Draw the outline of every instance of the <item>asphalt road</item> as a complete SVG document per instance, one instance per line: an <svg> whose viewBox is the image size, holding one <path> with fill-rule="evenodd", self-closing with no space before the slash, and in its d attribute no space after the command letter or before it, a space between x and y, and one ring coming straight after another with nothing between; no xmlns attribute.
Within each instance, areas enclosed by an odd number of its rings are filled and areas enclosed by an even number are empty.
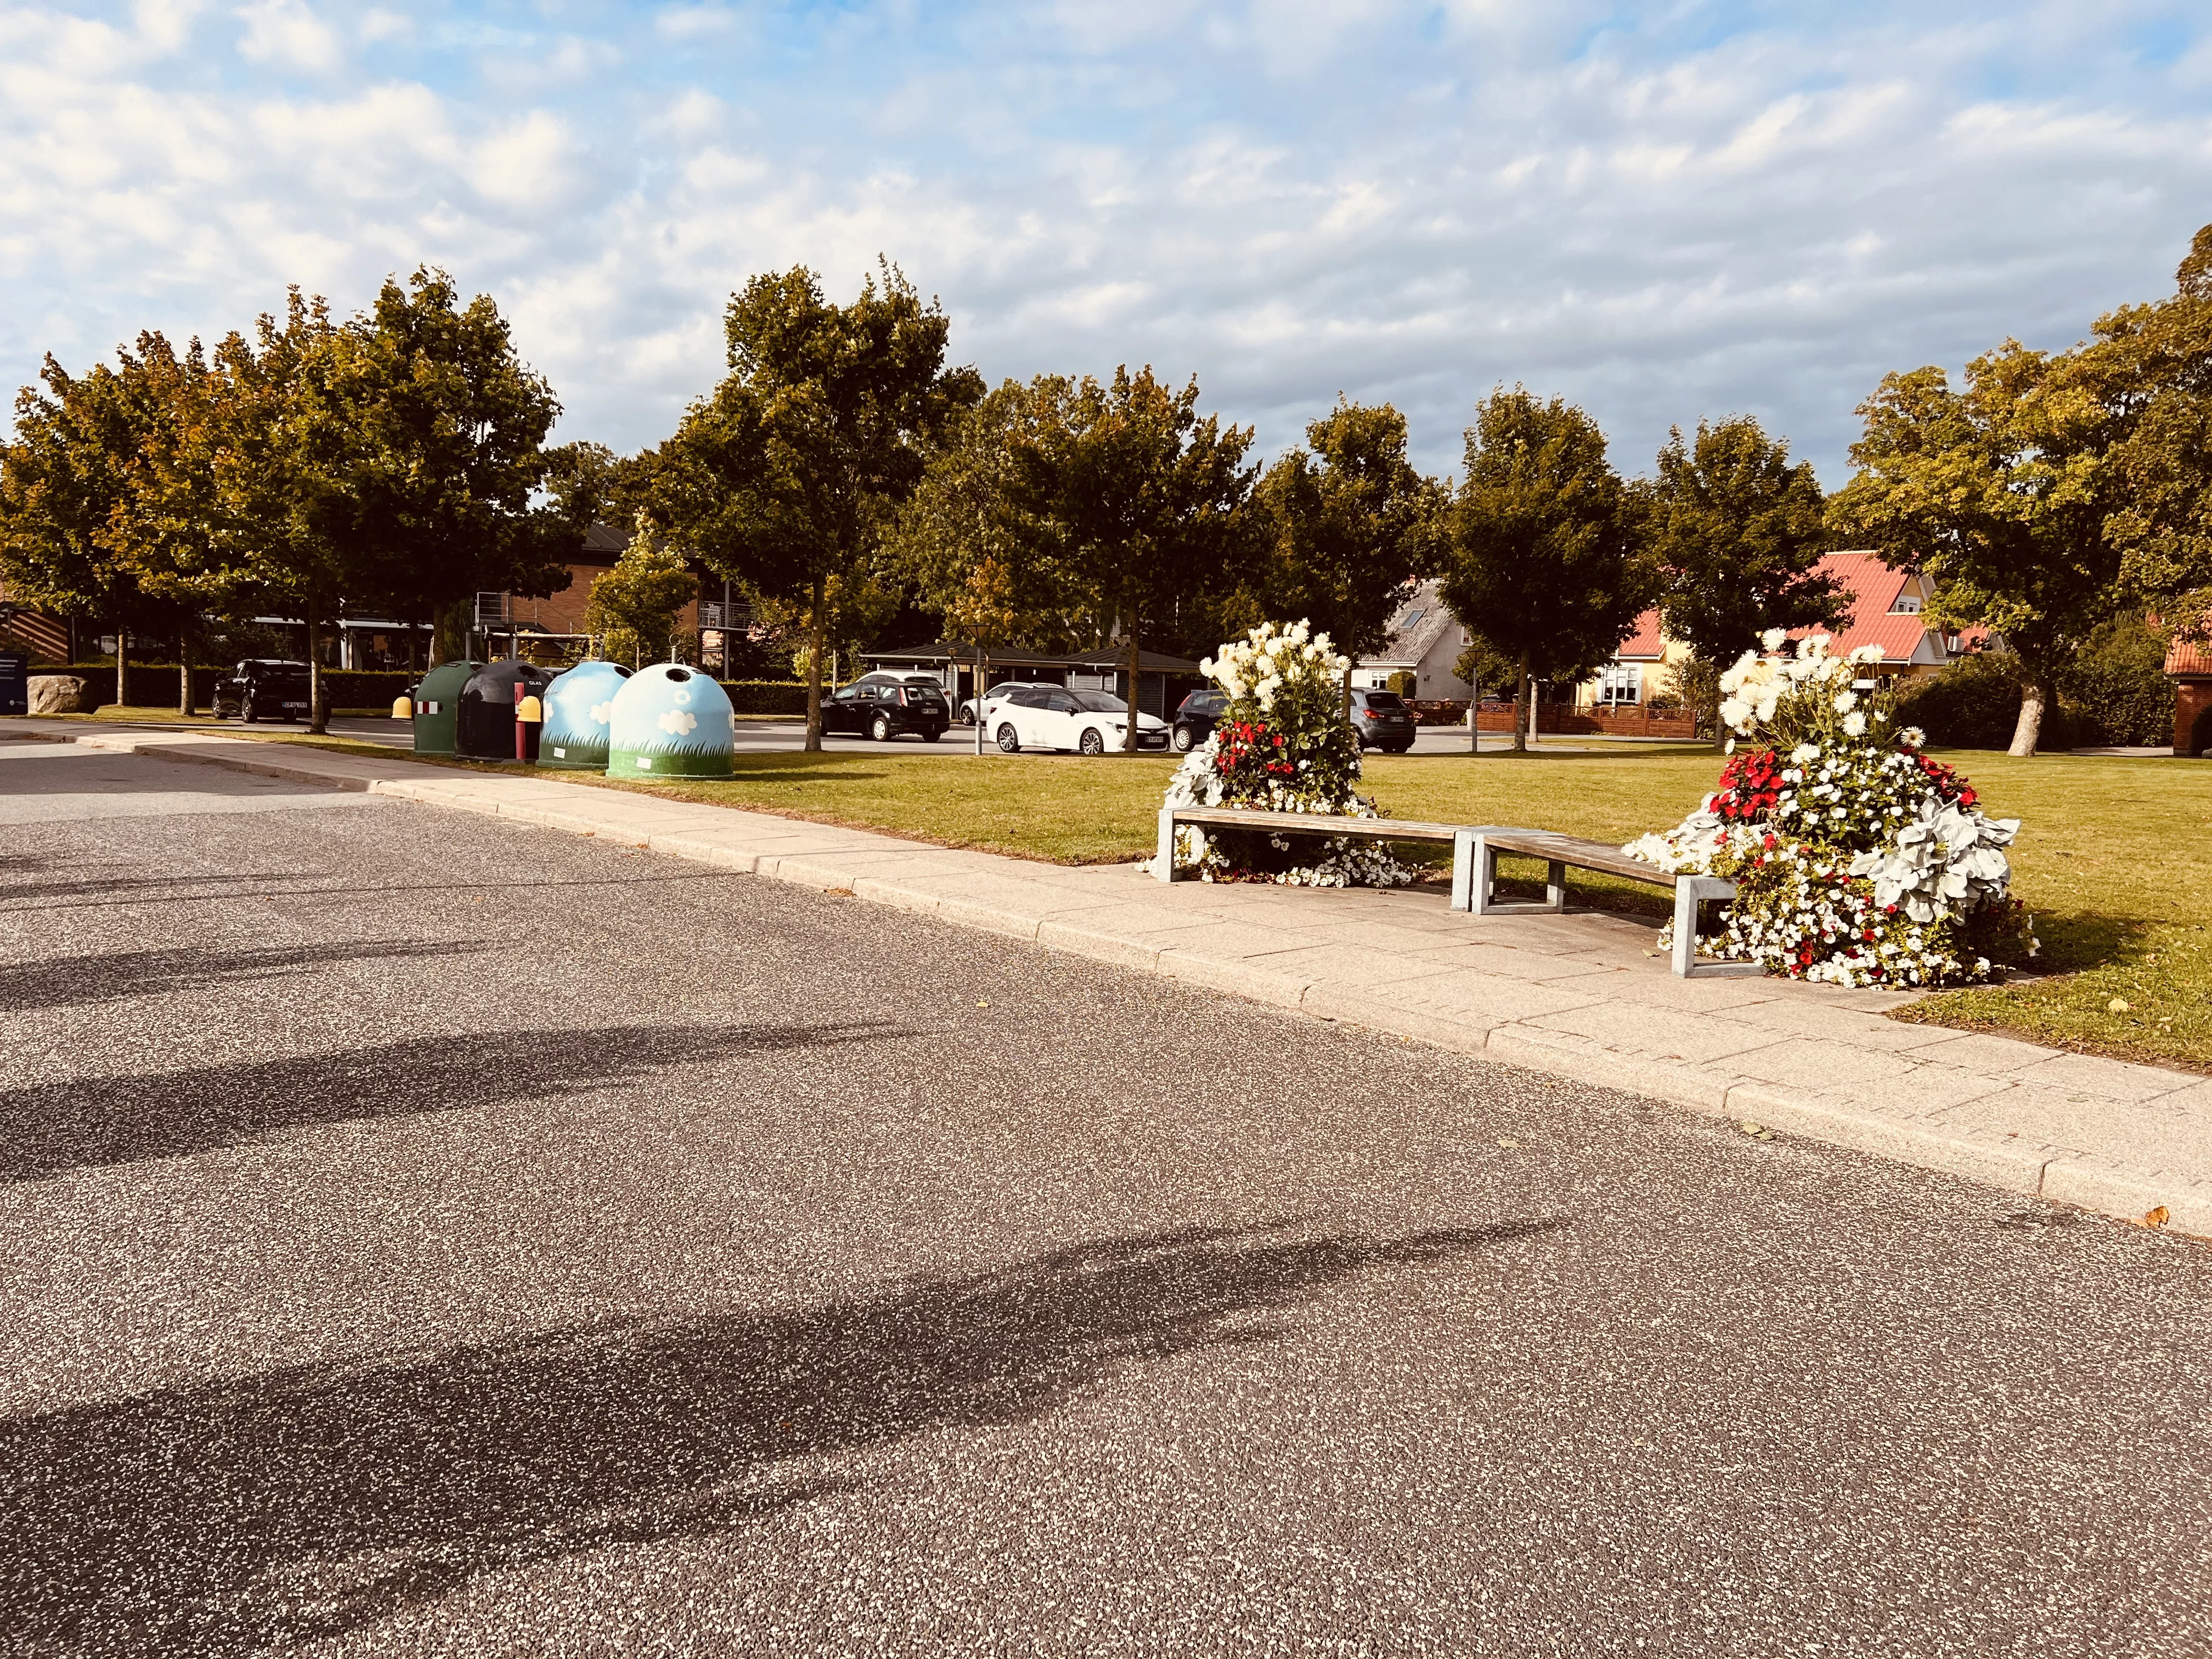
<svg viewBox="0 0 2212 1659"><path fill-rule="evenodd" d="M2212 1256L2201 1247L1655 1105L1317 1023L872 907L524 827L150 759L0 743L0 1651L26 1654L2201 1655L2212 1647Z"/></svg>

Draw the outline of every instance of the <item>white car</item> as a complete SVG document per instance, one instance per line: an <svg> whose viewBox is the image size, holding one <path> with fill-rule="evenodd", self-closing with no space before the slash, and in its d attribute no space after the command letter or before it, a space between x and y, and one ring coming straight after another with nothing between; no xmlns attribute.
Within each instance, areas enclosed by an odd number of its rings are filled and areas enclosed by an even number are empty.
<svg viewBox="0 0 2212 1659"><path fill-rule="evenodd" d="M1098 755L1122 749L1129 715L1123 701L1109 693L1036 684L1010 684L993 689L983 705L984 726L1002 752L1012 754L1026 747ZM1139 749L1165 749L1169 738L1166 723L1154 717L1139 713L1137 734Z"/></svg>

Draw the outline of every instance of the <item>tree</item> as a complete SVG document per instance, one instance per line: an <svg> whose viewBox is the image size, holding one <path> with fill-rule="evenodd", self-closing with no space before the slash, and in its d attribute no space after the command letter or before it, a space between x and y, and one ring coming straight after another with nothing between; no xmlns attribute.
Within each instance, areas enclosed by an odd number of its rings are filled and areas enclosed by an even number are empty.
<svg viewBox="0 0 2212 1659"><path fill-rule="evenodd" d="M1656 480L1636 491L1647 516L1646 538L1662 580L1659 610L1665 631L1707 663L1725 665L1755 646L1766 630L1838 624L1849 611L1848 595L1836 580L1818 569L1826 539L1824 494L1809 463L1790 464L1786 441L1768 439L1754 418L1740 415L1711 425L1700 421L1692 444L1676 428L1657 457Z"/></svg>
<svg viewBox="0 0 2212 1659"><path fill-rule="evenodd" d="M1268 619L1307 619L1349 659L1373 654L1388 645L1390 620L1410 596L1416 581L1440 562L1449 514L1449 497L1442 485L1417 473L1406 459L1407 428L1404 417L1389 404L1372 409L1340 400L1331 415L1308 425L1310 451L1292 450L1268 468L1254 491L1253 507L1260 524L1257 570L1239 586L1224 621L1230 634Z"/></svg>
<svg viewBox="0 0 2212 1659"><path fill-rule="evenodd" d="M1607 459L1605 435L1587 413L1556 398L1547 403L1519 386L1495 392L1478 407L1476 422L1466 434L1466 473L1453 514L1450 556L1440 593L1475 639L1515 665L1516 712L1513 749L1525 752L1536 680L1580 681L1595 672L1631 634L1656 585L1639 542L1639 522L1625 486Z"/></svg>
<svg viewBox="0 0 2212 1659"><path fill-rule="evenodd" d="M698 579L678 553L641 516L635 535L616 565L593 581L585 619L586 629L604 637L604 653L612 660L629 657L635 668L647 660L662 661L672 656L675 619L698 592Z"/></svg>
<svg viewBox="0 0 2212 1659"><path fill-rule="evenodd" d="M2120 434L2108 456L2113 508L2104 530L2118 556L2119 585L2134 601L2155 609L2168 629L2194 641L2212 640L2212 224L2199 229L2177 272L2176 293L2156 304L2123 307L2097 320L2093 342L2077 356L2075 371Z"/></svg>
<svg viewBox="0 0 2212 1659"><path fill-rule="evenodd" d="M1148 628L1168 620L1184 600L1223 580L1248 530L1243 511L1255 474L1242 465L1253 433L1197 414L1198 385L1194 378L1181 392L1169 392L1147 367L1133 376L1123 365L1108 386L1087 376L1038 416L1036 437L1024 447L1022 488L1031 511L1059 526L1067 575L1102 623L1118 626L1127 662L1131 717L1123 735L1126 751L1136 750L1142 640Z"/></svg>
<svg viewBox="0 0 2212 1659"><path fill-rule="evenodd" d="M1024 467L1036 453L1039 412L1060 409L1072 391L1066 380L1042 376L1027 386L1010 380L948 421L930 452L921 479L898 516L884 544L890 569L914 589L921 607L939 616L946 641L963 640L976 647L977 697L987 689L989 652L1012 648L1047 650L1066 647L1087 630L1080 597L1066 566L1061 526L1036 507L1046 492L1032 488ZM979 719L975 736L979 751L985 736Z"/></svg>
<svg viewBox="0 0 2212 1659"><path fill-rule="evenodd" d="M204 530L176 517L173 481L184 469L181 433L209 374L196 342L181 359L159 333L141 334L136 351L118 350L117 366L98 365L83 376L71 376L49 355L40 374L46 391L26 386L16 398L16 441L0 453L0 572L15 598L66 615L105 617L116 630L117 702L127 701L127 672L132 637L144 629L188 630L195 589L179 558Z"/></svg>
<svg viewBox="0 0 2212 1659"><path fill-rule="evenodd" d="M943 367L950 324L935 301L925 306L911 284L887 261L848 307L826 301L817 274L803 267L755 278L732 299L725 319L730 372L710 396L694 404L659 455L653 487L655 519L699 559L765 602L795 607L809 635L806 750L821 748L821 666L829 631L832 578L854 585L870 577L882 535L922 475L924 445L953 412L977 399L982 385L971 369Z"/></svg>
<svg viewBox="0 0 2212 1659"><path fill-rule="evenodd" d="M521 362L495 301L479 294L464 307L450 276L422 267L403 287L387 278L371 309L334 332L326 416L342 424L347 441L338 487L353 519L347 538L354 551L350 599L381 604L410 620L472 608L477 592L514 592L541 598L566 587L585 532L603 504L599 493L583 485L596 458L571 457L566 493L537 500L552 467L544 442L561 410L548 384Z"/></svg>
<svg viewBox="0 0 2212 1659"><path fill-rule="evenodd" d="M2106 532L2115 479L2106 456L2114 436L2114 420L2071 353L2055 356L2009 342L1968 365L1964 390L1954 390L1941 367L1889 374L1859 411L1865 426L1850 456L1859 471L1831 502L1831 522L1838 531L1871 544L1887 564L1927 575L1934 589L1925 613L1933 623L1990 628L2021 660L2023 692L2010 753L2033 755L2045 711L2055 705L2057 679L2092 629L2115 609L2120 555Z"/></svg>

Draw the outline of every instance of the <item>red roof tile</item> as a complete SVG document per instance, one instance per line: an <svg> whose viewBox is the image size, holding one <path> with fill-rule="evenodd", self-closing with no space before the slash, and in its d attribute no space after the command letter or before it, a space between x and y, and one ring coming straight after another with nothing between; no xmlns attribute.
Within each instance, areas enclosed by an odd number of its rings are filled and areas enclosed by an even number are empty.
<svg viewBox="0 0 2212 1659"><path fill-rule="evenodd" d="M1905 573L1890 568L1869 552L1826 554L1820 562L1823 571L1836 577L1851 598L1852 609L1841 629L1794 629L1792 639L1816 631L1830 635L1838 653L1869 644L1881 647L1886 661L1907 662L1921 645L1927 626L1919 614L1890 614L1909 578ZM1623 659L1658 659L1663 653L1658 612L1649 610L1637 619L1636 630L1615 654ZM1986 631L1970 629L1963 638L1978 643Z"/></svg>
<svg viewBox="0 0 2212 1659"><path fill-rule="evenodd" d="M2212 647L2175 640L2170 647L2166 664L2166 673L2174 676L2212 676Z"/></svg>

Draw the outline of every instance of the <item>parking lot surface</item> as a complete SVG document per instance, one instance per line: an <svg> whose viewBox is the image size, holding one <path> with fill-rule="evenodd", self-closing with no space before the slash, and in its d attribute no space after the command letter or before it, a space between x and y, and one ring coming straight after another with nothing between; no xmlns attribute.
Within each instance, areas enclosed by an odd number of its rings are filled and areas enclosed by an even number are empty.
<svg viewBox="0 0 2212 1659"><path fill-rule="evenodd" d="M501 822L142 757L0 744L0 1650L27 1653L1507 1654L2197 1655L2212 1644L2212 1259L2202 1247L1970 1186L821 895Z"/></svg>

